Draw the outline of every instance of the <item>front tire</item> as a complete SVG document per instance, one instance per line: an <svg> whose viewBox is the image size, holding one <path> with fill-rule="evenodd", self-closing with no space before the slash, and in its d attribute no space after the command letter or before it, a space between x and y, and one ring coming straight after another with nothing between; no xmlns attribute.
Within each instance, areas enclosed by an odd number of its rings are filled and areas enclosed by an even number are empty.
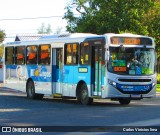
<svg viewBox="0 0 160 135"><path fill-rule="evenodd" d="M122 105L128 105L129 104L131 100L128 98L119 98L119 103Z"/></svg>
<svg viewBox="0 0 160 135"><path fill-rule="evenodd" d="M79 99L77 100L81 102L80 103L84 105L88 105L93 103L93 98L90 98L88 95L88 89L86 84L82 84L82 86L81 86L79 94L77 99Z"/></svg>
<svg viewBox="0 0 160 135"><path fill-rule="evenodd" d="M42 94L36 94L35 91L35 87L33 81L29 81L27 84L26 90L27 94L27 98L32 99L42 99L44 95Z"/></svg>

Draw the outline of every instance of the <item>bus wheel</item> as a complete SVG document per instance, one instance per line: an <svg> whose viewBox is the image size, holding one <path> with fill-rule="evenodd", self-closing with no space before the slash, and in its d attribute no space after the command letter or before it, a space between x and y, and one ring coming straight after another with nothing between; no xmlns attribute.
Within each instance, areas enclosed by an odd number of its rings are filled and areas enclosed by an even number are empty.
<svg viewBox="0 0 160 135"><path fill-rule="evenodd" d="M80 91L79 95L80 93L79 98L78 100L82 103L80 104L87 105L94 103L93 102L93 98L90 98L88 95L88 89L86 85L87 84L82 84Z"/></svg>
<svg viewBox="0 0 160 135"><path fill-rule="evenodd" d="M27 88L26 91L27 93L27 97L31 99L35 99L35 89L33 81L29 81L27 84Z"/></svg>
<svg viewBox="0 0 160 135"><path fill-rule="evenodd" d="M128 98L119 98L119 103L123 105L128 105L129 104L131 100Z"/></svg>
<svg viewBox="0 0 160 135"><path fill-rule="evenodd" d="M31 99L42 99L44 95L42 94L37 94L35 93L35 89L33 81L29 81L27 84L27 91L26 89L27 93L27 97Z"/></svg>

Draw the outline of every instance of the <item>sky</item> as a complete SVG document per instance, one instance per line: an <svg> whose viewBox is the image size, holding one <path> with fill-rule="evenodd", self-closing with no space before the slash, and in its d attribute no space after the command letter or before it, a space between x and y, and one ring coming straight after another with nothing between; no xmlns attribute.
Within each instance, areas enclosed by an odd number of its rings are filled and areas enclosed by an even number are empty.
<svg viewBox="0 0 160 135"><path fill-rule="evenodd" d="M43 23L47 26L49 23L51 26L51 30L52 28L53 33L56 32L57 28L62 28L61 32L65 32L65 27L67 23L65 19L62 19L66 10L64 9L67 4L67 2L70 0L0 0L0 29L5 31L5 32L7 35L7 40L9 40L9 38L18 34L23 34L27 33L31 34L35 34L39 31L37 29L41 27L42 23ZM40 19L24 19L26 18L38 18ZM45 18L39 18L40 17L47 17ZM16 19L22 19L20 20L14 20Z"/></svg>

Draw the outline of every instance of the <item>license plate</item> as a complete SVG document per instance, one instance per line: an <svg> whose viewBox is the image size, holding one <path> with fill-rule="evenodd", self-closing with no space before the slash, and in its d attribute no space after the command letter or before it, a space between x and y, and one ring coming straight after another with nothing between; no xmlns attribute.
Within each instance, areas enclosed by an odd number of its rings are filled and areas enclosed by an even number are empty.
<svg viewBox="0 0 160 135"><path fill-rule="evenodd" d="M134 98L141 98L141 94L131 94L131 97Z"/></svg>

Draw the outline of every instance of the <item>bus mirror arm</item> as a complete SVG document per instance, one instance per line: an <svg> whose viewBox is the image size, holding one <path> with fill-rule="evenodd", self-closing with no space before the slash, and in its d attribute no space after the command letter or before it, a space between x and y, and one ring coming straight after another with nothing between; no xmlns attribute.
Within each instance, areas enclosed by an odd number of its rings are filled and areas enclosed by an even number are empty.
<svg viewBox="0 0 160 135"><path fill-rule="evenodd" d="M108 48L107 50L106 53L107 51L106 56L106 60L108 63L110 56L110 54Z"/></svg>

